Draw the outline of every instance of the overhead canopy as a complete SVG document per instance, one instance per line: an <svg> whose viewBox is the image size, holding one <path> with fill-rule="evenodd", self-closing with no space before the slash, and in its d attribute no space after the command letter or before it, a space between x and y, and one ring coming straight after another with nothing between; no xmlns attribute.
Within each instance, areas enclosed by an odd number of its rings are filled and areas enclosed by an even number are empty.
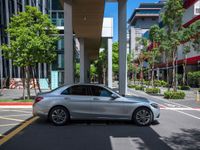
<svg viewBox="0 0 200 150"><path fill-rule="evenodd" d="M76 37L80 38L84 38L84 40L85 50L86 50L88 54L90 59L93 59L97 57L98 55L99 50L101 42L101 36L103 21L104 11L105 1L103 0L72 0L72 14L73 30L75 33ZM63 4L64 1L65 0L61 0Z"/></svg>

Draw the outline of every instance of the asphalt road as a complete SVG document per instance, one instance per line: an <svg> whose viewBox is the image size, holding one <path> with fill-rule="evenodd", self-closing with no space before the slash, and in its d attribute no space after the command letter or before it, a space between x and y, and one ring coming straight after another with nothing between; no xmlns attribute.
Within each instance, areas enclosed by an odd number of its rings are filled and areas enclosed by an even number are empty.
<svg viewBox="0 0 200 150"><path fill-rule="evenodd" d="M7 134L11 130L14 128L15 128L25 121L26 120L32 116L32 109L30 108L0 108L0 138Z"/></svg>
<svg viewBox="0 0 200 150"><path fill-rule="evenodd" d="M48 122L40 119L35 122L20 132L7 142L3 144L0 148L2 150L20 150L24 149L31 150L56 150L124 150L168 150L172 149L181 150L200 150L200 111L195 109L174 103L167 103L167 101L160 101L160 105L162 106L161 117L158 124L154 124L148 127L139 127L128 122L122 122L92 121L88 122L84 121L75 121L65 126L59 127L54 126ZM151 97L151 99L158 100Z"/></svg>

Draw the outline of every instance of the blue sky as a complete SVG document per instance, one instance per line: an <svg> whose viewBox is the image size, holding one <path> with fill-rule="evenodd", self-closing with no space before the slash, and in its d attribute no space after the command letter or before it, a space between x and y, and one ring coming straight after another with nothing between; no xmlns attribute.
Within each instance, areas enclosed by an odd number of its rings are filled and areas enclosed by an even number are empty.
<svg viewBox="0 0 200 150"><path fill-rule="evenodd" d="M114 19L114 41L117 41L118 39L118 7L117 3L106 3L105 12L104 16L107 17L113 17ZM140 3L157 2L160 0L128 0L127 3L127 20L129 19L134 10L134 9L138 7Z"/></svg>

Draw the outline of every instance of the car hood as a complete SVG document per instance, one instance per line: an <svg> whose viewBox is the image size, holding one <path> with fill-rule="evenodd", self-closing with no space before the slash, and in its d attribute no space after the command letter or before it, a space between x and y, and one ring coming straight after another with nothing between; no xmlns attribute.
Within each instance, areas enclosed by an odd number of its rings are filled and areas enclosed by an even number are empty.
<svg viewBox="0 0 200 150"><path fill-rule="evenodd" d="M148 98L134 96L126 96L124 97L127 101L132 102L139 102L150 103L150 100L146 99Z"/></svg>

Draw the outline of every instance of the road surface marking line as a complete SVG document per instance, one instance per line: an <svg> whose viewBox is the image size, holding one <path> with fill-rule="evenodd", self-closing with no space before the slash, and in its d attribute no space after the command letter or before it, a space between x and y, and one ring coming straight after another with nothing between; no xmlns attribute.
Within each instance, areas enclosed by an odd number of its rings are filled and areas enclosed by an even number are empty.
<svg viewBox="0 0 200 150"><path fill-rule="evenodd" d="M9 120L21 122L25 120L11 118L5 117L0 117L0 119Z"/></svg>
<svg viewBox="0 0 200 150"><path fill-rule="evenodd" d="M12 126L19 125L17 124L2 124L4 125L0 125L0 127L3 127Z"/></svg>
<svg viewBox="0 0 200 150"><path fill-rule="evenodd" d="M6 115L4 116L4 115L0 117L11 117L23 116L32 115L32 113L27 114L29 113L25 114L21 114L17 115Z"/></svg>
<svg viewBox="0 0 200 150"><path fill-rule="evenodd" d="M195 116L181 111L175 110L173 111L175 111L186 115L196 119L200 120L200 117Z"/></svg>
<svg viewBox="0 0 200 150"><path fill-rule="evenodd" d="M176 105L189 108L191 109L193 108L186 105L180 104L173 102L171 102L171 101L160 98L154 96L148 95L145 96L151 96L149 97L154 98L156 99L164 102L170 104L170 103ZM196 111L200 111L199 109L193 109ZM146 93L139 92L141 93L144 95ZM132 90L133 92L135 91L133 90ZM140 91L136 91L138 92ZM166 107L167 107L167 106L166 105ZM144 97L144 96L143 96L143 97Z"/></svg>
<svg viewBox="0 0 200 150"><path fill-rule="evenodd" d="M38 119L38 117L33 117L33 118L25 122L17 128L11 132L7 135L4 136L0 141L0 146L9 140L17 134L28 126L32 123Z"/></svg>
<svg viewBox="0 0 200 150"><path fill-rule="evenodd" d="M27 111L19 110L15 110L9 109L11 110L6 109L8 110L0 110L3 111L11 111L18 112L27 113L31 113L31 111Z"/></svg>
<svg viewBox="0 0 200 150"><path fill-rule="evenodd" d="M166 108L161 108L159 109L166 110L196 110L198 109L188 108L177 108L165 107ZM200 110L200 109L199 108L199 110Z"/></svg>

